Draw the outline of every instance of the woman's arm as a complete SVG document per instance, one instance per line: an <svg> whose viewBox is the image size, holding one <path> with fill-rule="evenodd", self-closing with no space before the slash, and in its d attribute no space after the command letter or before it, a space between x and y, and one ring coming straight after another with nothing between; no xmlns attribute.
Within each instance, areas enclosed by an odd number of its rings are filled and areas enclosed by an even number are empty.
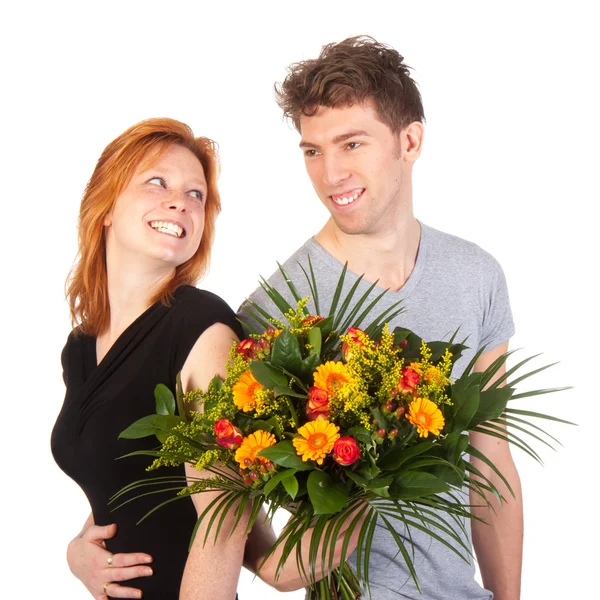
<svg viewBox="0 0 600 600"><path fill-rule="evenodd" d="M69 543L67 551L67 560L70 570L83 584L94 598L98 600L108 600L103 590L105 582L112 582L108 590L113 598L142 598L140 589L122 586L117 583L136 578L151 575L153 570L147 564L152 562L152 556L142 553L119 553L112 555L105 547L105 540L114 537L118 528L115 523L105 526L98 526L94 524L93 516L91 512L80 533ZM107 561L112 556L112 565Z"/></svg>
<svg viewBox="0 0 600 600"><path fill-rule="evenodd" d="M180 600L197 600L209 598L213 600L233 600L236 595L237 586L244 556L244 548L247 536L245 532L251 511L247 506L243 517L234 531L235 509L230 510L215 541L213 531L205 545L203 544L209 517L205 518L197 531L196 536L185 567L180 594ZM206 330L195 343L182 369L182 385L184 390L207 389L209 383L215 375L226 377L226 365L232 344L237 338L234 332L224 324L217 323ZM198 514L201 514L209 504L219 493L206 492L191 495ZM190 478L211 477L210 473L200 472L190 465L186 465L186 472Z"/></svg>

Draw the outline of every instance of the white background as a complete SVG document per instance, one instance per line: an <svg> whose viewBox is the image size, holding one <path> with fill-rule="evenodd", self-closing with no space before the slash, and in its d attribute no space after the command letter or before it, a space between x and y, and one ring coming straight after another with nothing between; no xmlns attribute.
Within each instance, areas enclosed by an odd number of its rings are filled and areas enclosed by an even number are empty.
<svg viewBox="0 0 600 600"><path fill-rule="evenodd" d="M522 597L527 600L596 597L598 503L591 490L597 486L598 363L597 240L599 101L597 90L599 47L592 2L494 4L475 2L347 2L244 3L160 2L20 2L3 11L0 40L2 65L1 194L3 207L2 274L4 421L2 440L2 597L83 599L88 595L69 572L63 556L69 539L78 532L90 509L81 490L54 465L48 439L64 396L59 357L70 326L62 287L76 250L76 220L81 193L104 146L134 122L153 116L170 116L189 123L197 134L211 136L221 144L223 209L210 274L201 285L223 296L234 308L255 288L259 274L267 275L323 224L326 216L305 175L297 134L283 120L273 98L273 82L282 80L288 63L315 56L325 43L365 32L397 48L411 65L423 95L427 119L425 149L415 169L416 216L430 225L477 242L500 260L507 276L517 331L511 347L524 347L521 356L544 351L541 362L562 361L536 381L538 386L575 385L575 390L532 400L531 407L576 421L580 427L551 427L565 445L557 454L543 448L544 468L515 450L524 490L526 524ZM240 587L241 599L281 597L244 575Z"/></svg>

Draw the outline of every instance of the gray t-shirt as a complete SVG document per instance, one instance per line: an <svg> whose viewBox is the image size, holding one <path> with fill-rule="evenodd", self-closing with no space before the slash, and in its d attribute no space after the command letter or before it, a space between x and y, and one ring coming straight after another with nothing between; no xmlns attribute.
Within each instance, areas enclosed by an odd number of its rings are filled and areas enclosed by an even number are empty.
<svg viewBox="0 0 600 600"><path fill-rule="evenodd" d="M453 376L457 377L462 373L475 352L484 345L490 350L508 340L515 333L505 278L499 263L489 254L474 244L434 229L421 223L421 237L415 268L401 290L388 292L369 316L374 317L402 298L405 311L390 322L390 329L400 326L410 329L427 341L448 339L453 332L460 328L457 340L462 341L466 336L469 348L455 365ZM378 525L373 540L369 570L372 600L396 600L401 597L419 600L490 600L494 595L479 585L474 578L475 569L439 542L413 528L411 534L415 549L414 564L423 592L419 594L391 536L384 527ZM308 259L309 255L318 285L318 292L321 311L327 315L343 266L312 237L282 265L302 297L310 296L310 289L299 264L309 272ZM258 288L249 298L274 316L281 316L262 288ZM280 272L276 271L268 280L293 306L294 300ZM356 274L347 271L343 293L348 291L358 278ZM241 307L239 317L256 329L261 329ZM356 300L370 287L370 283L361 280L356 295ZM370 293L373 300L383 289L377 287ZM316 315L313 303L309 301L308 310ZM405 531L398 525L399 536L405 537ZM470 520L466 525L470 540ZM361 327L366 327L370 321L368 317Z"/></svg>

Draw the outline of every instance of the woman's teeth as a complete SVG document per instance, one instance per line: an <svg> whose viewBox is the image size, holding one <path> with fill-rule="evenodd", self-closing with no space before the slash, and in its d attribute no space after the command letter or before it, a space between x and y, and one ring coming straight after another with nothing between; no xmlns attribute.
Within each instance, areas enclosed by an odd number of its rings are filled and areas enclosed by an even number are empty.
<svg viewBox="0 0 600 600"><path fill-rule="evenodd" d="M155 221L148 223L152 228L160 232L180 238L183 236L184 232L183 228L176 224L169 222Z"/></svg>

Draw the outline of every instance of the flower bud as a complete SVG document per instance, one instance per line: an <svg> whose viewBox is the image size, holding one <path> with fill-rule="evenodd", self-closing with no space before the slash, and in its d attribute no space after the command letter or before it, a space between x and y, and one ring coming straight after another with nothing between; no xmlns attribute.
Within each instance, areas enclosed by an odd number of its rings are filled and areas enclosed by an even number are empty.
<svg viewBox="0 0 600 600"><path fill-rule="evenodd" d="M251 471L249 475L250 478L254 481L258 480L260 476L258 472L256 471Z"/></svg>
<svg viewBox="0 0 600 600"><path fill-rule="evenodd" d="M383 428L379 428L376 433L377 437L382 438L384 438L386 435L386 430Z"/></svg>
<svg viewBox="0 0 600 600"><path fill-rule="evenodd" d="M243 483L247 486L251 486L253 483L253 479L248 475L247 475L243 477Z"/></svg>

